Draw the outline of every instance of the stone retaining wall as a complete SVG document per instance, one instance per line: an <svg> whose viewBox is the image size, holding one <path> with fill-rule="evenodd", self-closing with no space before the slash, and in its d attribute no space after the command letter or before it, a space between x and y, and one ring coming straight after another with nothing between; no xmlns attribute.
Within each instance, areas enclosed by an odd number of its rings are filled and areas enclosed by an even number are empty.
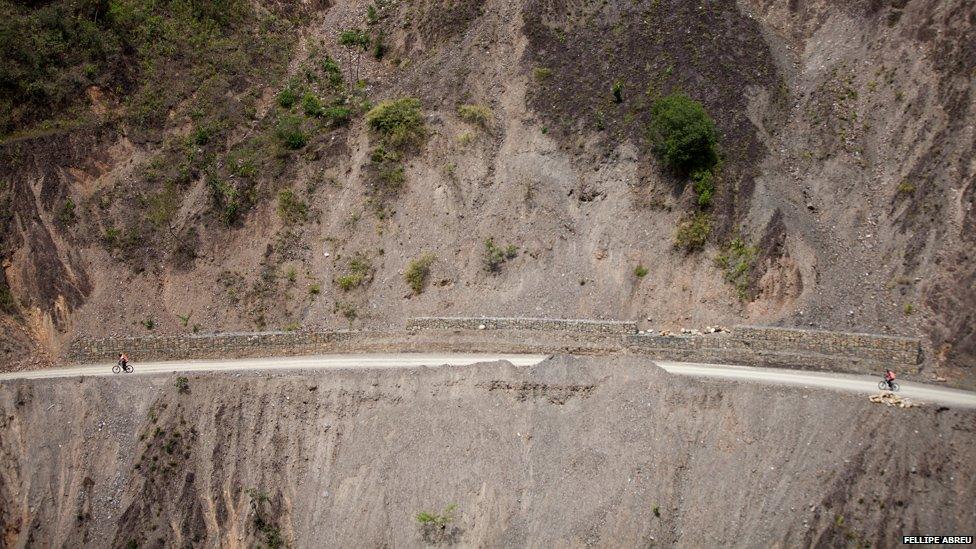
<svg viewBox="0 0 976 549"><path fill-rule="evenodd" d="M601 354L627 352L662 360L724 363L866 373L875 373L888 366L909 373L918 370L920 344L917 339L879 335L750 326L737 326L732 331L712 334L667 336L637 333L635 322L518 318L409 318L406 331L269 332L155 336L77 340L67 350L64 358L71 363L113 362L120 351L126 352L134 362L168 360L301 355L349 352L472 352Z"/></svg>
<svg viewBox="0 0 976 549"><path fill-rule="evenodd" d="M916 372L920 357L920 343L917 339L881 335L751 326L737 326L728 333L696 335L665 336L649 334L636 334L625 337L625 346L632 352L663 360L723 363L865 373L875 373L888 366L910 372Z"/></svg>
<svg viewBox="0 0 976 549"><path fill-rule="evenodd" d="M633 334L637 332L637 322L569 319L482 317L417 317L408 319L406 327L408 331L429 330L455 331L460 330L525 330L614 335Z"/></svg>

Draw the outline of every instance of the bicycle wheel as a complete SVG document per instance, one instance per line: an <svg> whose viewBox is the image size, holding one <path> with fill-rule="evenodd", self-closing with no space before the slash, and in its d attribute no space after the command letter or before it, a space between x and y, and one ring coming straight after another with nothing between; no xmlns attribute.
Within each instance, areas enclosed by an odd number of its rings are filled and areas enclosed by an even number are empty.
<svg viewBox="0 0 976 549"><path fill-rule="evenodd" d="M125 368L126 373L132 373L134 370L132 366L128 364L127 364Z"/></svg>
<svg viewBox="0 0 976 549"><path fill-rule="evenodd" d="M891 391L896 392L900 390L900 386L898 383L894 382L892 382L891 387Z"/></svg>
<svg viewBox="0 0 976 549"><path fill-rule="evenodd" d="M114 367L113 365L112 371L114 374L118 374L121 372L121 368L117 363Z"/></svg>
<svg viewBox="0 0 976 549"><path fill-rule="evenodd" d="M888 386L887 382L883 381L880 381L878 385L879 390L888 390Z"/></svg>

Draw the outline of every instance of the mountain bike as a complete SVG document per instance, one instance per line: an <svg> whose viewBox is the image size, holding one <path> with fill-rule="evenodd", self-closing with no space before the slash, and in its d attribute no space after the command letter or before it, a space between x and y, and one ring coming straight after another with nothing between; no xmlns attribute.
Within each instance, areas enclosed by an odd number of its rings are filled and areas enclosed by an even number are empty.
<svg viewBox="0 0 976 549"><path fill-rule="evenodd" d="M124 368L121 363L117 363L112 369L113 373L118 374L122 372L123 368L126 373L133 373L133 367L128 363L125 364Z"/></svg>
<svg viewBox="0 0 976 549"><path fill-rule="evenodd" d="M893 381L891 382L890 387L888 381L882 380L878 385L879 390L887 391L896 392L900 390L900 386L897 382Z"/></svg>

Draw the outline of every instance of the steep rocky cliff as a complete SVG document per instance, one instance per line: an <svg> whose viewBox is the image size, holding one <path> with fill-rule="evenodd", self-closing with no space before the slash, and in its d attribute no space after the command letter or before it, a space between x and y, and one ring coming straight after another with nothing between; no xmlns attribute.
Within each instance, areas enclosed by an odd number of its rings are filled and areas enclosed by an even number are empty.
<svg viewBox="0 0 976 549"><path fill-rule="evenodd" d="M974 226L974 89L976 8L971 1L685 1L591 2L492 0L448 3L264 2L161 2L49 2L39 6L3 2L1 86L9 103L0 150L1 312L4 316L3 360L10 368L43 350L55 357L68 340L84 335L273 328L400 325L405 314L479 314L638 319L655 328L741 322L822 327L924 336L931 371L971 385L976 364ZM654 102L677 91L699 102L716 123L721 160L710 205L701 206L688 176L668 169L654 153L648 134ZM398 148L366 121L366 113L384 99L417 98L421 122L416 138ZM705 246L689 250L675 246L676 228L694 218ZM418 293L404 277L409 271L420 283Z"/></svg>

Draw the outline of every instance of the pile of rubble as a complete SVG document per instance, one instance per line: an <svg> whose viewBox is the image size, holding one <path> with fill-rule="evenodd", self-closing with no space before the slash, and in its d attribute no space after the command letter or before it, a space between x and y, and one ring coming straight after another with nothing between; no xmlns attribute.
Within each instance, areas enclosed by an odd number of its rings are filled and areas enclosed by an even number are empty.
<svg viewBox="0 0 976 549"><path fill-rule="evenodd" d="M871 402L884 404L890 406L901 408L910 408L918 405L909 400L901 397L893 393L888 392L884 392L875 395L871 395L869 399Z"/></svg>
<svg viewBox="0 0 976 549"><path fill-rule="evenodd" d="M707 326L702 330L683 328L678 332L674 332L669 330L661 330L659 334L661 336L668 337L678 335L684 335L701 336L707 334L726 332L727 334L730 330L728 328L720 326ZM638 332L642 334L654 335L654 331L652 330Z"/></svg>

